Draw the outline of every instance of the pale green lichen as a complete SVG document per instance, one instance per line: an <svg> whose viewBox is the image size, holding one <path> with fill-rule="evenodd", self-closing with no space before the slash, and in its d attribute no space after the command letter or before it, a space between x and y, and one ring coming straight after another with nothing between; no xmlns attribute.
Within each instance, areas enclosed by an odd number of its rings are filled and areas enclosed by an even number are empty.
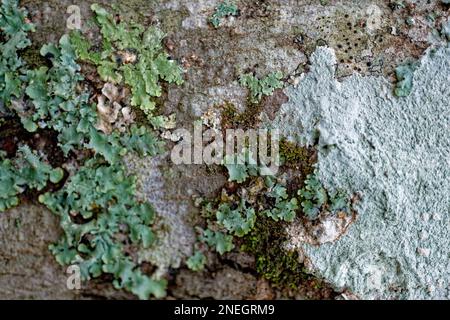
<svg viewBox="0 0 450 320"><path fill-rule="evenodd" d="M18 52L30 46L31 43L27 36L28 32L33 31L34 26L26 21L27 11L18 8L18 0L3 0L0 9L0 28L3 40L0 43L0 111L2 111L2 104L9 105L12 98L19 98L22 94L22 81L24 61L19 57Z"/></svg>
<svg viewBox="0 0 450 320"><path fill-rule="evenodd" d="M26 72L28 84L25 91L28 98L33 102L34 110L23 113L18 112L26 129L33 132L39 128L49 128L59 132L58 138L60 147L66 155L70 150L88 147L102 155L110 162L117 162L128 151L138 152L142 155L154 155L160 152L162 147L152 133L143 127L132 126L122 134L116 131L111 134L107 135L97 130L96 125L98 121L95 106L89 103L89 92L79 92L78 85L83 79L79 66L76 62L77 58L73 47L68 37L63 35L58 46L51 44L44 46L41 51L42 55L50 58L52 65L50 69L44 67Z"/></svg>
<svg viewBox="0 0 450 320"><path fill-rule="evenodd" d="M290 198L285 187L279 184L276 184L273 180L266 180L266 184L268 181L268 185L269 189L267 193L268 197L273 199L275 203L273 207L262 212L266 216L276 221L280 221L292 222L296 215L296 211L299 209L298 204L298 200L294 197Z"/></svg>
<svg viewBox="0 0 450 320"><path fill-rule="evenodd" d="M233 3L227 2L221 2L216 8L214 13L210 18L209 20L214 27L217 28L219 27L222 20L223 19L229 16L237 16L239 12L237 5Z"/></svg>
<svg viewBox="0 0 450 320"><path fill-rule="evenodd" d="M256 220L256 216L255 211L253 208L247 206L244 199L241 199L236 209L231 209L229 205L225 203L220 205L217 211L216 216L218 224L224 227L229 233L239 237L241 237L250 232L253 227Z"/></svg>
<svg viewBox="0 0 450 320"><path fill-rule="evenodd" d="M305 181L305 186L297 192L301 200L301 204L304 214L311 220L317 219L321 211L329 211L331 212L342 211L350 214L350 203L348 195L342 192L336 192L332 195L328 193L319 180L316 171L314 174L310 174Z"/></svg>
<svg viewBox="0 0 450 320"><path fill-rule="evenodd" d="M47 193L39 197L39 201L60 217L60 224L64 232L64 237L56 244L49 247L60 264L65 265L75 264L79 266L84 280L97 277L104 273L112 274L114 278L114 286L119 289L123 288L135 294L142 299L148 299L150 295L160 298L165 295L166 280L155 280L143 274L137 266L136 262L124 254L125 243L140 245L147 249L153 242L155 237L151 228L155 213L152 207L146 203L139 203L135 198L135 179L126 175L124 167L120 165L107 165L95 159L89 161L73 175L61 190L55 193ZM72 217L82 218L83 222L74 222Z"/></svg>
<svg viewBox="0 0 450 320"><path fill-rule="evenodd" d="M395 95L399 97L404 97L408 96L411 92L413 87L413 80L414 72L417 66L416 63L407 63L397 67L395 70L397 79L398 81L396 85L395 91Z"/></svg>
<svg viewBox="0 0 450 320"><path fill-rule="evenodd" d="M224 162L229 174L229 181L240 185L235 194L225 195L222 190L222 199L214 201L205 201L201 203L203 217L207 218L208 226L207 230L200 229L200 241L215 249L220 254L230 251L234 248L233 237L243 238L252 232L259 217L267 217L274 221L280 221L293 222L298 208L297 199L288 195L287 188L278 182L276 177L268 175L267 167L255 164L250 152L245 150L240 154L226 157ZM247 191L246 186L250 183L250 189L255 188L259 191Z"/></svg>
<svg viewBox="0 0 450 320"><path fill-rule="evenodd" d="M12 0L3 0L0 9L0 27L2 38L2 42L0 42L0 115L6 115L10 113L9 107L12 105L13 99L17 99L21 97L23 93L23 85L25 69L24 68L24 60L17 54L31 45L31 43L27 36L28 32L34 31L34 25L26 21L26 11L18 8L18 1Z"/></svg>
<svg viewBox="0 0 450 320"><path fill-rule="evenodd" d="M113 15L97 4L93 4L91 8L94 12L103 37L103 46L101 52L92 52L90 43L78 32L72 34L71 39L79 58L94 64L102 80L119 84L123 83L131 87L131 104L141 109L147 116L150 122L156 127L173 128L173 119L155 115L156 105L154 98L162 96L161 80L179 85L183 83L182 70L175 61L171 60L168 54L163 50L162 41L165 35L161 30L154 26L150 26L146 29L141 25L134 23L116 22Z"/></svg>
<svg viewBox="0 0 450 320"><path fill-rule="evenodd" d="M0 68L0 86L2 90L2 115L16 113L21 120L25 131L33 132L44 130L57 136L59 146L65 156L78 155L71 159L76 168L71 170L69 179L55 192L49 191L39 196L39 201L59 216L64 235L57 244L49 246L59 264L78 264L85 280L107 273L113 275L115 288L123 288L144 299L154 296L159 298L165 295L166 280L154 279L141 271L137 261L126 254L125 250L131 246L149 248L153 243L155 235L151 229L155 212L149 204L136 199L135 177L127 175L121 159L129 150L142 156L159 154L162 150L162 145L146 127L134 125L107 135L96 129L97 117L95 106L90 103L90 92L82 82L84 78L81 74L74 45L66 34L61 38L58 45L49 44L42 47L41 54L50 61L50 66L29 70L17 53L30 44L25 34L33 28L25 22L25 12L18 8L18 2L3 0L1 9L0 21L2 33L2 56ZM26 146L21 146L13 159L7 159L5 153L1 152L0 177L0 212L19 204L19 195L27 190L41 191L50 183L61 183L65 173L59 168L53 168L44 162ZM172 63L160 61L159 67L166 80L171 81ZM157 60L165 57L163 53L158 53ZM154 47L161 47L158 41Z"/></svg>
<svg viewBox="0 0 450 320"><path fill-rule="evenodd" d="M281 81L283 77L283 73L279 72L274 72L259 80L255 75L251 74L245 74L241 75L239 79L239 83L243 86L248 88L250 92L251 101L255 103L259 102L263 96L268 96L272 95L275 90L283 88L283 82Z"/></svg>
<svg viewBox="0 0 450 320"><path fill-rule="evenodd" d="M213 231L209 229L201 230L202 233L200 237L200 241L205 243L209 246L215 249L221 255L232 250L233 250L234 246L233 241L233 237L222 232L217 231Z"/></svg>
<svg viewBox="0 0 450 320"><path fill-rule="evenodd" d="M227 169L229 177L230 182L236 181L234 182L240 183L244 182L249 176L256 176L260 173L258 172L259 168L253 160L250 154L246 152L240 154L234 155L226 155L223 162L224 165Z"/></svg>
<svg viewBox="0 0 450 320"><path fill-rule="evenodd" d="M42 161L39 156L34 153L28 146L24 145L19 148L17 156L14 160L7 159L1 151L0 154L0 212L7 210L19 204L19 195L28 189L39 191L43 190L49 182L54 183L59 183L65 174L61 168L53 168L48 164Z"/></svg>
<svg viewBox="0 0 450 320"><path fill-rule="evenodd" d="M448 162L450 153L448 134L449 123L448 102L450 98L448 79L450 72L450 47L432 48L421 58L413 76L414 85L411 94L401 99L396 99L392 93L392 84L382 77L366 77L356 74L339 81L335 76L336 57L332 49L321 47L311 56L311 68L297 88L291 87L285 91L290 101L282 106L276 118L270 125L278 128L282 134L305 145L318 145L318 179L325 188L332 191L341 190L351 195L357 195L359 199L354 206L358 217L337 240L320 245L312 244L293 231L290 235L289 245L298 249L308 260L313 271L328 281L337 289L347 288L363 299L448 299L450 278L448 266L449 246L448 214L450 206L450 175Z"/></svg>
<svg viewBox="0 0 450 320"><path fill-rule="evenodd" d="M206 256L200 251L196 251L186 262L186 264L190 270L195 271L202 271L207 261Z"/></svg>

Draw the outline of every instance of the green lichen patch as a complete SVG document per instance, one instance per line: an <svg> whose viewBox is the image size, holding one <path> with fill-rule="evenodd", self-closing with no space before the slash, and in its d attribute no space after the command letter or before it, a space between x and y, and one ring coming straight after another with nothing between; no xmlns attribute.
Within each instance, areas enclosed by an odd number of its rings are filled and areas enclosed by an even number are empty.
<svg viewBox="0 0 450 320"><path fill-rule="evenodd" d="M56 184L62 180L64 176L64 171L60 168L53 168L45 162L27 146L19 147L16 158L12 160L6 158L4 152L0 151L0 213L19 204L19 196L27 190L41 191L50 183Z"/></svg>
<svg viewBox="0 0 450 320"><path fill-rule="evenodd" d="M155 115L156 105L154 99L161 96L162 92L161 81L178 84L183 84L182 70L175 61L171 60L168 54L164 51L162 43L165 35L159 28L152 26L145 28L137 23L116 22L113 15L95 3L91 8L95 12L96 21L100 28L103 39L101 52L93 51L90 42L77 32L72 34L71 41L80 59L96 65L98 73L103 81L128 85L131 89L131 105L140 108L154 127L173 128L173 121L166 117Z"/></svg>
<svg viewBox="0 0 450 320"><path fill-rule="evenodd" d="M70 177L64 181L64 171L59 168L54 168L44 161L27 146L21 146L15 153L15 145L7 141L1 144L8 152L1 151L0 176L0 212L19 204L19 195L28 190L46 192L38 196L40 201L59 217L64 234L58 243L49 247L58 262L63 265L76 264L80 266L83 279L88 280L106 274L112 275L115 288L128 290L143 300L152 296L160 298L165 295L166 280L155 279L140 270L137 259L129 253L152 246L155 238L152 228L155 213L151 205L136 199L135 177L127 175L121 158L128 152L133 152L140 156L152 156L162 152L162 145L148 128L134 124L107 134L97 129L98 119L96 107L90 102L93 89L85 82L77 59L86 54L88 46L79 41L73 41L65 34L57 44L48 44L43 46L40 52L47 65L34 68L27 66L21 56L23 49L31 45L26 33L34 28L26 22L26 12L18 8L18 2L3 0L0 14L1 38L0 85L2 92L0 99L0 115L2 120L10 119L9 127L17 122L11 120L20 118L22 131L30 133L37 139L48 134L56 136L59 148L66 159L70 158ZM173 63L161 61L167 56L158 52L158 74L170 82L178 79L171 78ZM126 33L122 25L108 25L110 16L105 13L101 18L107 35L113 37L108 31L121 33L122 41ZM147 45L160 49L160 41L152 41L155 34L149 31ZM134 71L129 67L123 67L125 81ZM50 184L58 184L56 192L46 186ZM149 79L146 84L157 83L158 79ZM140 92L144 100L149 95ZM103 11L95 6L101 16ZM8 122L3 120L2 129ZM148 67L137 64L141 69ZM130 41L138 41L131 36ZM109 27L119 29L111 31Z"/></svg>
<svg viewBox="0 0 450 320"><path fill-rule="evenodd" d="M213 231L209 229L204 230L200 230L201 234L199 240L215 250L221 255L234 249L233 238L231 235L228 235L223 232L217 231Z"/></svg>
<svg viewBox="0 0 450 320"><path fill-rule="evenodd" d="M154 219L155 212L149 204L138 202L135 198L136 189L135 178L127 176L124 167L120 165L108 165L94 159L89 161L69 179L64 188L55 193L47 193L40 196L38 200L60 217L60 224L64 232L64 237L56 244L49 247L59 264L66 265L75 264L79 266L84 280L98 277L104 273L111 274L114 278L114 286L119 289L123 288L135 294L142 299L148 299L150 295L161 298L165 295L166 280L154 280L141 272L136 262L124 252L125 246L138 245L147 248L151 246L155 238L151 225Z"/></svg>
<svg viewBox="0 0 450 320"><path fill-rule="evenodd" d="M22 94L22 80L24 63L23 59L19 56L18 52L30 46L31 42L28 38L28 33L34 30L34 26L26 20L27 12L19 8L17 0L3 0L0 9L0 31L1 29L0 56L0 112L2 109L2 104L10 106L12 98L19 98Z"/></svg>
<svg viewBox="0 0 450 320"><path fill-rule="evenodd" d="M273 207L269 209L264 210L262 213L275 221L283 221L292 222L296 216L296 212L298 208L298 200L294 197L289 197L287 192L287 188L279 184L277 184L273 181L269 180L268 184L269 188L267 195L270 201L274 203Z"/></svg>
<svg viewBox="0 0 450 320"><path fill-rule="evenodd" d="M256 218L255 209L246 206L245 200L241 199L236 209L232 209L230 205L225 203L220 205L216 213L217 222L227 230L227 232L238 237L242 237L253 229Z"/></svg>
<svg viewBox="0 0 450 320"><path fill-rule="evenodd" d="M80 68L76 61L75 50L67 36L63 36L60 40L58 46L52 44L46 45L41 49L41 54L51 60L51 68L44 67L27 71L26 97L30 99L34 109L25 110L21 105L16 105L15 110L21 118L23 125L28 131L33 132L40 128L47 128L58 132L59 145L66 155L75 149L88 148L103 156L110 162L117 162L127 151L136 151L144 155L154 155L161 151L161 143L156 140L152 133L143 127L132 126L124 133L114 132L108 135L98 131L95 126L98 122L96 109L89 101L90 94L87 90L80 92L79 88L80 82L84 79L80 72Z"/></svg>
<svg viewBox="0 0 450 320"><path fill-rule="evenodd" d="M259 102L263 96L268 96L272 95L275 90L283 88L284 85L282 79L284 75L280 72L274 72L269 74L265 77L259 80L255 75L248 73L240 76L239 83L243 86L248 88L250 92L251 101L255 103Z"/></svg>
<svg viewBox="0 0 450 320"><path fill-rule="evenodd" d="M313 277L307 273L296 251L287 251L285 245L288 238L286 227L298 216L305 215L313 219L317 218L319 213L326 212L332 214L350 209L350 203L347 195L330 193L320 184L313 173L306 176L306 172L314 173L312 151L284 140L284 146L283 151L289 156L289 160L302 168L303 172L297 172L299 168L291 169L291 178L271 176L264 166L259 165L254 161L250 152L246 151L233 157L228 155L223 162L228 174L228 182L222 190L220 196L213 200L203 200L200 205L202 215L206 220L207 229L199 228L199 242L206 245L222 255L233 250L238 250L250 253L255 257L257 273L269 281L276 287L283 289L296 289L300 286L306 285ZM199 244L195 246L204 254L205 246ZM194 256L189 259L191 263L199 258Z"/></svg>
<svg viewBox="0 0 450 320"><path fill-rule="evenodd" d="M396 76L398 81L395 88L394 92L396 96L400 97L404 97L408 96L411 92L413 87L414 72L417 67L417 63L406 63L399 66L395 69Z"/></svg>
<svg viewBox="0 0 450 320"><path fill-rule="evenodd" d="M188 268L193 271L201 271L203 270L206 263L207 262L206 257L201 251L196 251L186 262Z"/></svg>
<svg viewBox="0 0 450 320"><path fill-rule="evenodd" d="M305 186L301 189L298 192L301 202L303 213L311 220L317 219L321 212L325 211L333 213L338 212L344 212L347 214L351 214L351 204L349 196L342 192L335 192L334 194L330 194L323 186L317 176L317 171L313 174L310 174L305 181Z"/></svg>
<svg viewBox="0 0 450 320"><path fill-rule="evenodd" d="M216 8L214 13L210 18L209 20L214 27L217 28L220 26L222 19L223 19L229 16L236 16L240 13L239 12L237 5L233 3L229 2L221 2Z"/></svg>
<svg viewBox="0 0 450 320"><path fill-rule="evenodd" d="M287 187L275 177L268 175L267 167L256 165L252 160L250 152L245 152L237 156L240 161L226 158L224 165L228 171L229 181L222 191L220 198L211 201L205 200L200 204L203 216L207 221L207 230L199 229L199 240L221 254L231 251L240 240L252 233L259 218L263 217L276 221L293 222L299 208L296 196L289 195Z"/></svg>

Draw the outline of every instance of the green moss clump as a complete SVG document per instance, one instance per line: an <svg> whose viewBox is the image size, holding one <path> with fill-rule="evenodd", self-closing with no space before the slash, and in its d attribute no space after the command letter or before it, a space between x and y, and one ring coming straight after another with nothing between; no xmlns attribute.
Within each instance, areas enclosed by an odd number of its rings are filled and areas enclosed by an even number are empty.
<svg viewBox="0 0 450 320"><path fill-rule="evenodd" d="M302 147L296 144L285 139L281 139L279 148L280 152L280 157L283 165L296 167L300 165L303 167L311 168L307 174L312 173L313 169L311 169L314 163L313 150L310 148Z"/></svg>
<svg viewBox="0 0 450 320"><path fill-rule="evenodd" d="M256 262L256 271L263 277L271 282L275 287L282 288L297 288L301 282L306 280L311 277L307 274L303 264L299 262L298 252L287 252L282 249L287 239L285 231L285 225L263 216L259 216L256 222L255 227L252 232L247 235L243 238L243 243L241 246L241 250L249 253L255 256Z"/></svg>
<svg viewBox="0 0 450 320"><path fill-rule="evenodd" d="M238 128L246 129L254 127L258 121L258 117L262 110L261 104L252 102L249 98L246 108L244 112L240 113L232 103L226 102L222 105L217 107L222 108L222 126L224 129L233 128L233 129Z"/></svg>
<svg viewBox="0 0 450 320"><path fill-rule="evenodd" d="M24 50L21 54L21 56L27 66L33 68L37 68L41 66L45 66L46 65L48 61L40 54L40 50L38 48L32 47L28 47L28 48Z"/></svg>

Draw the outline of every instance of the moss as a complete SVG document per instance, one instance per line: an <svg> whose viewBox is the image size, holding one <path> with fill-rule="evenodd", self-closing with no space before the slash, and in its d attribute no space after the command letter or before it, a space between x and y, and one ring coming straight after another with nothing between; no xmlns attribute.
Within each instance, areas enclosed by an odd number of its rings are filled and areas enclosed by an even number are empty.
<svg viewBox="0 0 450 320"><path fill-rule="evenodd" d="M26 49L21 53L21 56L29 68L37 68L41 66L45 66L47 64L47 60L40 54L40 49L36 47L33 46Z"/></svg>
<svg viewBox="0 0 450 320"><path fill-rule="evenodd" d="M178 31L182 28L182 24L183 20L189 17L189 12L187 9L183 8L179 11L169 10L163 10L159 13L161 17L161 29L168 33L174 32L174 33Z"/></svg>
<svg viewBox="0 0 450 320"><path fill-rule="evenodd" d="M254 103L249 100L248 99L246 108L244 112L240 113L238 111L234 104L227 102L218 107L222 108L222 129L232 129L241 128L243 129L255 127L258 121L258 117L262 110L262 105L258 103Z"/></svg>
<svg viewBox="0 0 450 320"><path fill-rule="evenodd" d="M282 169L291 172L292 176L287 185L289 194L296 193L298 189L304 187L304 182L308 175L314 173L315 165L317 161L317 151L313 148L308 148L300 146L283 138L280 142L279 151L280 149L280 157L282 165Z"/></svg>
<svg viewBox="0 0 450 320"><path fill-rule="evenodd" d="M300 164L306 164L309 169L310 167L312 174L312 167L314 163L314 158L313 156L314 152L311 148L302 147L296 144L285 139L280 140L280 153L283 163L288 166L297 166Z"/></svg>
<svg viewBox="0 0 450 320"><path fill-rule="evenodd" d="M281 288L297 288L304 281L308 280L311 276L307 274L303 264L299 262L298 252L287 252L282 249L287 237L284 223L276 222L269 218L263 216L259 216L254 227L253 231L243 238L243 243L241 246L241 250L249 253L255 256L256 262L256 271L264 278L270 281L274 287Z"/></svg>

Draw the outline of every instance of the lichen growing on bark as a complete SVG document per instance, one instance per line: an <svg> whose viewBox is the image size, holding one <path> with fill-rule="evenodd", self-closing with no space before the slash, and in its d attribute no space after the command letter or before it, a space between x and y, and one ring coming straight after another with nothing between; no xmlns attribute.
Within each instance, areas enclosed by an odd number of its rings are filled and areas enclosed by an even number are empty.
<svg viewBox="0 0 450 320"><path fill-rule="evenodd" d="M339 82L334 76L336 61L333 49L321 47L311 56L311 69L297 89L292 87L285 90L291 101L284 105L272 125L277 126L285 134L305 145L317 145L319 178L327 189L334 191L342 188L349 194L356 194L361 198L355 206L358 213L356 221L348 227L347 233L334 241L317 246L306 243L300 234L292 233L290 237L291 246L298 248L310 262L310 268L331 282L338 289L346 287L362 298L449 298L448 283L449 278L447 241L450 235L446 223L450 202L449 165L450 146L448 134L450 119L448 115L450 60L450 49L445 47L429 50L421 60L414 74L414 86L409 97L395 98L392 93L392 85L382 77L363 77L356 74Z"/></svg>

